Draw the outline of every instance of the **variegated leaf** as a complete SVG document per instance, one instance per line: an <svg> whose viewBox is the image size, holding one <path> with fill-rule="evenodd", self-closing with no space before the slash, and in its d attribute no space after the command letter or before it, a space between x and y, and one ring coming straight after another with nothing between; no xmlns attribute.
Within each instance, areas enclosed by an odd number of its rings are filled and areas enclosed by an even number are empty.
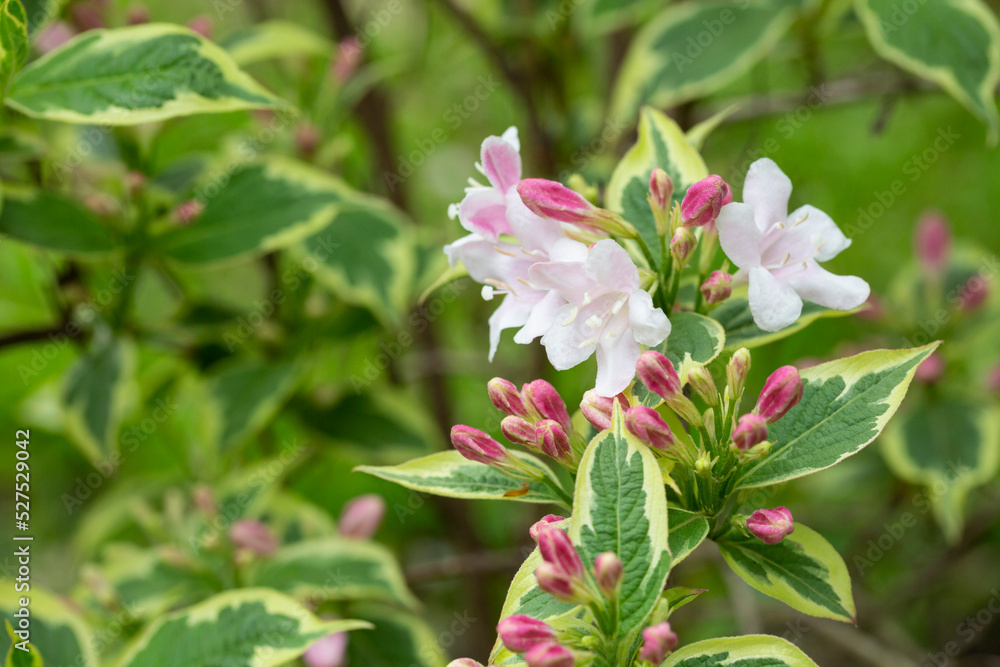
<svg viewBox="0 0 1000 667"><path fill-rule="evenodd" d="M10 645L7 651L4 663L4 667L44 667L43 659L35 643L31 642L23 642L21 638L16 634L9 620L4 619L4 626Z"/></svg>
<svg viewBox="0 0 1000 667"><path fill-rule="evenodd" d="M510 477L496 468L466 459L456 450L436 453L393 466L360 466L355 469L395 483L408 488L440 496L471 499L488 499L509 500L532 503L552 503L568 507L569 496L548 465L532 455L518 452L512 453L541 471L549 483L539 481L521 482Z"/></svg>
<svg viewBox="0 0 1000 667"><path fill-rule="evenodd" d="M7 104L28 116L72 123L115 125L131 125L187 115L273 107L283 104L242 71L225 51L196 33L181 26L152 23L116 29L86 31L28 65L15 76L8 92Z"/></svg>
<svg viewBox="0 0 1000 667"><path fill-rule="evenodd" d="M30 592L30 641L41 652L44 664L52 666L69 665L76 667L98 667L98 658L92 643L93 633L81 616L54 594L32 584ZM16 592L11 581L7 579L0 593L0 619L11 624L16 631L20 629L19 619L13 614L21 609L19 598L23 597L23 592ZM12 645L6 632L0 629L0 655L6 656Z"/></svg>
<svg viewBox="0 0 1000 667"><path fill-rule="evenodd" d="M436 633L422 618L410 612L404 612L370 604L363 604L352 607L352 615L373 625L373 630L353 634L348 643L346 664L368 667L444 667L447 661ZM455 625L456 635L461 628Z"/></svg>
<svg viewBox="0 0 1000 667"><path fill-rule="evenodd" d="M618 636L625 636L639 628L657 603L671 567L671 557L668 545L668 515L662 475L654 454L625 430L621 409L616 402L611 429L597 435L588 446L580 462L569 533L584 562L592 563L600 553L613 552L624 562L623 584L618 599Z"/></svg>
<svg viewBox="0 0 1000 667"><path fill-rule="evenodd" d="M205 656L211 656L220 663L237 667L270 667L285 664L301 655L314 641L331 633L372 627L369 622L354 620L322 621L293 599L271 590L247 588L219 594L190 608L162 617L149 626L117 663L118 667L185 667L204 663Z"/></svg>
<svg viewBox="0 0 1000 667"><path fill-rule="evenodd" d="M689 185L709 175L703 159L688 141L680 127L662 112L648 107L642 109L639 121L637 142L626 153L615 169L608 184L605 196L605 207L621 214L636 227L653 253L654 258L659 266L659 241L652 212L647 201L650 172L657 167L662 168L669 174L675 186L675 200L681 200Z"/></svg>
<svg viewBox="0 0 1000 667"><path fill-rule="evenodd" d="M688 374L693 367L708 364L720 354L725 346L726 336L722 325L714 319L692 312L678 312L669 317L672 325L669 337L656 349L669 358L677 370L682 382L686 382ZM662 401L659 396L651 392L640 382L636 382L633 388L636 397L646 405L655 405Z"/></svg>
<svg viewBox="0 0 1000 667"><path fill-rule="evenodd" d="M735 291L731 297L709 312L709 316L724 327L726 339L726 351L734 351L742 347L749 349L762 346L783 339L800 331L821 318L846 316L856 311L841 311L828 309L811 302L804 302L802 312L798 320L789 326L777 332L768 332L761 329L755 324L746 294L746 287Z"/></svg>
<svg viewBox="0 0 1000 667"><path fill-rule="evenodd" d="M856 614L847 567L840 555L820 534L800 523L796 523L794 532L777 544L769 545L735 527L716 541L726 561L736 574L755 589L809 615L854 623Z"/></svg>
<svg viewBox="0 0 1000 667"><path fill-rule="evenodd" d="M293 362L263 362L246 358L235 365L230 365L212 376L210 387L213 405L217 408L219 417L219 431L218 440L221 451L225 452L234 448L262 429L285 403L296 388L302 368Z"/></svg>
<svg viewBox="0 0 1000 667"><path fill-rule="evenodd" d="M670 655L660 667L819 667L798 648L786 640L774 636L764 635L748 635L740 637L709 639L685 646Z"/></svg>
<svg viewBox="0 0 1000 667"><path fill-rule="evenodd" d="M7 192L0 213L0 232L16 240L49 250L76 255L95 255L107 253L115 249L116 244L108 228L88 209L56 193L36 191L32 192Z"/></svg>
<svg viewBox="0 0 1000 667"><path fill-rule="evenodd" d="M2 100L8 83L12 75L19 69L26 59L28 51L27 26L27 19L24 8L19 0L1 0L0 5L0 100Z"/></svg>
<svg viewBox="0 0 1000 667"><path fill-rule="evenodd" d="M775 443L769 455L743 472L738 483L740 487L760 487L779 483L825 469L858 452L876 438L897 410L920 363L936 349L938 342L918 348L898 350L878 350L823 364L801 371L803 394L801 401L769 429L769 439Z"/></svg>
<svg viewBox="0 0 1000 667"><path fill-rule="evenodd" d="M1000 79L1000 25L993 10L981 0L942 0L920 3L912 7L890 0L855 0L855 8L865 27L872 45L881 56L910 72L938 84L987 124L990 143L995 144L1000 134L1000 118L996 103L996 89Z"/></svg>
<svg viewBox="0 0 1000 667"><path fill-rule="evenodd" d="M670 507L669 512L669 543L673 565L677 564L683 560L706 539L710 528L708 519L703 515L677 508Z"/></svg>
<svg viewBox="0 0 1000 667"><path fill-rule="evenodd" d="M273 20L254 24L235 31L219 42L221 46L227 50L235 62L241 66L265 60L289 56L328 56L335 51L335 46L326 38L295 23L277 20Z"/></svg>

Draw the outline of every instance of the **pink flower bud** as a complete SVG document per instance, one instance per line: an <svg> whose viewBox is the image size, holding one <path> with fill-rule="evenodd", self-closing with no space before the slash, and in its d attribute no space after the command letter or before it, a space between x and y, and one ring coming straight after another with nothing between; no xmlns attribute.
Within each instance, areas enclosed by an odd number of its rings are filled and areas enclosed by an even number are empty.
<svg viewBox="0 0 1000 667"><path fill-rule="evenodd" d="M701 285L700 290L704 298L706 303L711 304L719 303L728 299L732 292L733 276L720 270L715 270L710 275L708 279Z"/></svg>
<svg viewBox="0 0 1000 667"><path fill-rule="evenodd" d="M530 527L529 534L533 540L537 543L541 532L551 527L555 527L554 525L566 520L565 517L550 514L545 516Z"/></svg>
<svg viewBox="0 0 1000 667"><path fill-rule="evenodd" d="M341 667L346 664L348 639L348 634L344 632L338 632L326 636L314 642L302 656L303 662L309 667Z"/></svg>
<svg viewBox="0 0 1000 667"><path fill-rule="evenodd" d="M860 318L867 320L879 320L884 316L885 312L884 306L876 294L871 293L860 311L856 315Z"/></svg>
<svg viewBox="0 0 1000 667"><path fill-rule="evenodd" d="M623 393L613 398L599 396L595 390L588 390L584 395L580 405L582 413L593 426L599 430L610 430L614 404L616 401L624 412L630 407L630 403Z"/></svg>
<svg viewBox="0 0 1000 667"><path fill-rule="evenodd" d="M82 32L106 27L106 22L104 17L104 13L97 3L92 2L74 3L70 8L70 15L74 24Z"/></svg>
<svg viewBox="0 0 1000 667"><path fill-rule="evenodd" d="M45 54L54 50L63 45L76 35L76 31L69 23L62 21L56 21L51 24L41 29L35 41L35 47L39 53Z"/></svg>
<svg viewBox="0 0 1000 667"><path fill-rule="evenodd" d="M200 484L192 490L192 499L195 506L207 517L214 517L218 512L218 506L212 489L208 485Z"/></svg>
<svg viewBox="0 0 1000 667"><path fill-rule="evenodd" d="M692 230L688 227L680 227L675 232L670 242L670 253L676 263L680 265L685 265L696 247L697 242L697 238Z"/></svg>
<svg viewBox="0 0 1000 667"><path fill-rule="evenodd" d="M510 442L530 448L535 448L537 439L536 434L536 428L531 424L520 417L514 416L507 416L501 422L501 430L504 435Z"/></svg>
<svg viewBox="0 0 1000 667"><path fill-rule="evenodd" d="M522 389L522 395L527 405L542 417L556 421L568 433L572 432L572 424L564 401L552 385L544 380L539 379L524 385Z"/></svg>
<svg viewBox="0 0 1000 667"><path fill-rule="evenodd" d="M501 620L497 627L497 631L503 644L511 651L517 653L524 653L539 644L552 641L557 637L554 628L543 621L535 619L525 615L514 615Z"/></svg>
<svg viewBox="0 0 1000 667"><path fill-rule="evenodd" d="M919 365L915 373L915 378L920 381L926 383L935 383L943 376L945 369L945 362L943 356L938 352L934 352Z"/></svg>
<svg viewBox="0 0 1000 667"><path fill-rule="evenodd" d="M624 576L624 566L622 562L614 552L606 552L597 556L595 560L595 578L598 585L602 592L610 599L615 597L619 586Z"/></svg>
<svg viewBox="0 0 1000 667"><path fill-rule="evenodd" d="M988 390L994 392L1000 392L1000 364L998 364L992 368L987 377L987 381L986 385Z"/></svg>
<svg viewBox="0 0 1000 667"><path fill-rule="evenodd" d="M308 157L313 155L319 146L322 138L318 127L312 123L308 122L302 122L296 127L295 131L294 140L297 152L301 155Z"/></svg>
<svg viewBox="0 0 1000 667"><path fill-rule="evenodd" d="M535 569L535 576L540 589L561 601L573 602L577 600L576 592L573 579L552 563L544 562Z"/></svg>
<svg viewBox="0 0 1000 667"><path fill-rule="evenodd" d="M485 667L480 663L472 659L468 658L460 658L450 662L446 667Z"/></svg>
<svg viewBox="0 0 1000 667"><path fill-rule="evenodd" d="M650 175L649 188L649 199L650 205L662 211L667 211L671 208L674 189L674 185L669 175L661 168L658 167L653 169Z"/></svg>
<svg viewBox="0 0 1000 667"><path fill-rule="evenodd" d="M268 556L276 552L279 546L278 540L266 525L259 521L250 519L241 519L234 522L229 529L229 538L238 549L245 549L259 556Z"/></svg>
<svg viewBox="0 0 1000 667"><path fill-rule="evenodd" d="M625 415L625 424L628 431L650 446L660 450L668 450L674 445L674 437L668 424L654 409L643 405L638 405L629 409Z"/></svg>
<svg viewBox="0 0 1000 667"><path fill-rule="evenodd" d="M665 399L681 394L682 388L680 379L671 361L663 354L654 350L647 350L640 355L636 368L637 374L642 382L649 390Z"/></svg>
<svg viewBox="0 0 1000 667"><path fill-rule="evenodd" d="M178 223L183 226L189 225L196 221L204 211L205 206L200 200L192 199L183 202L178 205L174 211L174 215Z"/></svg>
<svg viewBox="0 0 1000 667"><path fill-rule="evenodd" d="M687 191L681 205L681 222L683 226L699 227L714 222L718 216L726 198L731 196L731 189L719 175L712 175L691 186Z"/></svg>
<svg viewBox="0 0 1000 667"><path fill-rule="evenodd" d="M524 418L528 417L528 413L520 392L512 382L496 376L488 384L488 393L491 401L496 408L508 415Z"/></svg>
<svg viewBox="0 0 1000 667"><path fill-rule="evenodd" d="M635 228L615 213L596 207L577 192L557 182L544 179L533 178L522 180L517 187L517 191L525 205L533 212L541 217L566 223L595 227L612 234L630 237L634 237L636 233Z"/></svg>
<svg viewBox="0 0 1000 667"><path fill-rule="evenodd" d="M713 406L718 405L719 401L719 396L715 381L710 372L705 366L695 366L688 372L688 383L692 388L708 405Z"/></svg>
<svg viewBox="0 0 1000 667"><path fill-rule="evenodd" d="M463 425L455 425L451 431L451 441L455 448L466 458L470 460L490 465L494 465L506 462L508 455L507 450L489 435L477 429Z"/></svg>
<svg viewBox="0 0 1000 667"><path fill-rule="evenodd" d="M126 22L129 25L138 25L148 23L150 20L150 14L148 9L142 5L131 5L128 10Z"/></svg>
<svg viewBox="0 0 1000 667"><path fill-rule="evenodd" d="M352 499L347 504L342 511L337 525L339 533L345 537L364 540L372 537L377 531L384 517L386 509L386 504L382 497L376 494L365 494Z"/></svg>
<svg viewBox="0 0 1000 667"><path fill-rule="evenodd" d="M803 386L797 369L793 366L787 365L778 369L771 374L758 398L755 412L763 417L770 425L780 419L801 400L803 393Z"/></svg>
<svg viewBox="0 0 1000 667"><path fill-rule="evenodd" d="M556 459L562 459L569 455L571 451L571 446L569 437L560 425L555 420L547 419L539 422L536 426L536 447L545 454Z"/></svg>
<svg viewBox="0 0 1000 667"><path fill-rule="evenodd" d="M746 348L739 348L732 356L726 370L727 378L727 384L732 400L737 400L744 390L746 378L749 372L751 365L751 356L749 352Z"/></svg>
<svg viewBox="0 0 1000 667"><path fill-rule="evenodd" d="M755 511L746 521L747 528L754 535L767 544L772 545L780 542L788 535L794 532L794 524L791 512L785 506L772 509L763 509Z"/></svg>
<svg viewBox="0 0 1000 667"><path fill-rule="evenodd" d="M658 666L666 658L667 654L675 649L679 641L678 637L672 630L668 621L645 628L642 632L643 642L639 655L640 659L647 660Z"/></svg>
<svg viewBox="0 0 1000 667"><path fill-rule="evenodd" d="M989 295L989 283L978 274L969 279L963 286L959 294L960 306L963 311L972 311L978 308L985 302Z"/></svg>
<svg viewBox="0 0 1000 667"><path fill-rule="evenodd" d="M572 652L567 648L552 642L549 642L537 645L523 655L528 667L574 667L575 663L575 659Z"/></svg>
<svg viewBox="0 0 1000 667"><path fill-rule="evenodd" d="M753 413L744 415L739 418L737 427L732 434L732 440L739 450L745 451L766 440L768 435L767 422L762 416Z"/></svg>
<svg viewBox="0 0 1000 667"><path fill-rule="evenodd" d="M189 29L207 39L211 39L213 31L213 24L211 18L206 15L200 15L191 20L186 24Z"/></svg>
<svg viewBox="0 0 1000 667"><path fill-rule="evenodd" d="M338 42L336 57L331 67L330 73L337 84L344 84L353 74L361 63L363 52L363 45L357 35L352 35Z"/></svg>
<svg viewBox="0 0 1000 667"><path fill-rule="evenodd" d="M552 564L568 577L576 579L581 578L584 573L584 567L575 547L567 534L561 529L551 527L539 532L538 539L539 550L544 561Z"/></svg>
<svg viewBox="0 0 1000 667"><path fill-rule="evenodd" d="M940 272L947 264L950 252L951 240L951 230L948 221L941 213L934 211L929 211L922 216L915 229L914 242L916 255L922 266L931 271Z"/></svg>

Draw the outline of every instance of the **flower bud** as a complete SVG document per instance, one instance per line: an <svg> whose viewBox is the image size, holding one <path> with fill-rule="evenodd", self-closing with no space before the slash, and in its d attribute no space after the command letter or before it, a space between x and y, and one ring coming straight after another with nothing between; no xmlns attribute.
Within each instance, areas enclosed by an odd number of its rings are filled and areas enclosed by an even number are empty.
<svg viewBox="0 0 1000 667"><path fill-rule="evenodd" d="M548 642L537 645L523 655L528 667L574 667L575 663L575 659L572 652L567 648L552 642Z"/></svg>
<svg viewBox="0 0 1000 667"><path fill-rule="evenodd" d="M693 231L688 227L680 227L675 232L670 242L670 253L677 265L684 266L687 262L694 250L697 243L697 239Z"/></svg>
<svg viewBox="0 0 1000 667"><path fill-rule="evenodd" d="M595 578L598 586L607 598L612 599L617 595L618 589L623 579L624 573L624 566L622 562L615 553L610 551L598 555L595 560Z"/></svg>
<svg viewBox="0 0 1000 667"><path fill-rule="evenodd" d="M692 185L687 191L681 205L681 224L690 227L700 227L714 222L718 216L726 198L731 196L731 189L719 175L712 175Z"/></svg>
<svg viewBox="0 0 1000 667"><path fill-rule="evenodd" d="M951 240L951 229L946 218L938 212L930 211L923 215L916 228L914 238L915 251L919 261L924 268L933 272L941 272L947 264L950 252Z"/></svg>
<svg viewBox="0 0 1000 667"><path fill-rule="evenodd" d="M522 395L527 405L543 418L557 421L566 433L572 432L572 424L564 401L552 385L544 380L539 379L524 385L522 389Z"/></svg>
<svg viewBox="0 0 1000 667"><path fill-rule="evenodd" d="M750 413L740 417L736 428L732 434L732 441L740 451L746 451L758 444L765 441L768 435L767 423L765 419L759 415Z"/></svg>
<svg viewBox="0 0 1000 667"><path fill-rule="evenodd" d="M560 425L555 420L547 419L539 422L536 426L536 447L545 454L556 459L563 459L571 453L571 445L569 437Z"/></svg>
<svg viewBox="0 0 1000 667"><path fill-rule="evenodd" d="M67 42L76 35L76 31L68 22L57 20L46 26L39 31L35 41L35 47L39 53L44 54L54 50Z"/></svg>
<svg viewBox="0 0 1000 667"><path fill-rule="evenodd" d="M674 436L669 426L656 410L647 406L640 405L630 408L625 415L625 424L628 431L647 444L659 450L668 450L674 445Z"/></svg>
<svg viewBox="0 0 1000 667"><path fill-rule="evenodd" d="M630 403L623 393L619 394L613 398L603 397L597 394L595 390L588 390L583 396L580 406L583 415L594 427L601 431L610 429L614 404L616 401L624 412L630 407Z"/></svg>
<svg viewBox="0 0 1000 667"><path fill-rule="evenodd" d="M985 302L989 295L989 283L979 275L975 275L964 284L959 295L960 308L964 311L968 312L977 309Z"/></svg>
<svg viewBox="0 0 1000 667"><path fill-rule="evenodd" d="M557 524L566 520L566 518L558 515L549 514L544 517L532 525L529 530L529 534L536 543L538 542L540 533L546 529L553 527Z"/></svg>
<svg viewBox="0 0 1000 667"><path fill-rule="evenodd" d="M719 394L713 378L708 369L704 366L695 366L688 372L688 383L692 388L708 405L713 406L718 405L719 401Z"/></svg>
<svg viewBox="0 0 1000 667"><path fill-rule="evenodd" d="M728 299L732 292L732 288L733 276L721 270L715 270L710 275L708 279L701 285L700 290L707 304L714 304L719 303Z"/></svg>
<svg viewBox="0 0 1000 667"><path fill-rule="evenodd" d="M259 521L250 519L241 519L234 522L229 529L229 537L235 547L247 550L258 556L268 556L276 552L279 546L278 540L266 525Z"/></svg>
<svg viewBox="0 0 1000 667"><path fill-rule="evenodd" d="M102 8L95 2L77 2L70 6L70 15L73 22L80 31L83 32L90 30L105 28L107 25Z"/></svg>
<svg viewBox="0 0 1000 667"><path fill-rule="evenodd" d="M126 21L127 25L138 25L150 22L150 14L148 8L142 5L131 5L128 10Z"/></svg>
<svg viewBox="0 0 1000 667"><path fill-rule="evenodd" d="M735 401L738 401L744 390L746 378L749 372L751 365L751 356L749 352L746 348L740 348L734 353L729 362L726 369L727 381L727 386L730 398Z"/></svg>
<svg viewBox="0 0 1000 667"><path fill-rule="evenodd" d="M501 422L501 430L503 434L510 442L524 446L533 449L536 447L536 428L531 424L520 417L514 416L507 416Z"/></svg>
<svg viewBox="0 0 1000 667"><path fill-rule="evenodd" d="M785 506L772 509L763 509L755 511L746 521L746 526L751 533L767 544L772 545L780 542L788 535L794 531L794 526L792 514Z"/></svg>
<svg viewBox="0 0 1000 667"><path fill-rule="evenodd" d="M758 398L757 404L754 411L762 416L770 424L779 420L802 399L803 387L797 368L789 365L778 369L771 374Z"/></svg>
<svg viewBox="0 0 1000 667"><path fill-rule="evenodd" d="M569 602L577 602L578 598L574 581L556 566L551 563L543 562L536 569L534 574L539 588L559 600Z"/></svg>
<svg viewBox="0 0 1000 667"><path fill-rule="evenodd" d="M540 531L538 538L539 550L544 561L552 564L569 577L574 578L581 578L584 573L583 564L575 547L567 534L561 529L551 527L545 530Z"/></svg>
<svg viewBox="0 0 1000 667"><path fill-rule="evenodd" d="M185 226L189 225L198 219L203 212L205 207L201 200L193 199L181 203L174 209L174 215L178 224Z"/></svg>
<svg viewBox="0 0 1000 667"><path fill-rule="evenodd" d="M200 484L192 490L192 499L195 506L207 517L214 517L218 512L218 506L212 489L208 485Z"/></svg>
<svg viewBox="0 0 1000 667"><path fill-rule="evenodd" d="M943 376L945 369L945 362L943 356L938 352L934 352L923 361L917 368L915 374L915 378L920 381L929 384L937 382Z"/></svg>
<svg viewBox="0 0 1000 667"><path fill-rule="evenodd" d="M640 355L636 368L637 374L642 382L649 390L665 399L679 395L682 391L681 381L670 359L661 353L654 350L646 350Z"/></svg>
<svg viewBox="0 0 1000 667"><path fill-rule="evenodd" d="M666 658L667 654L675 649L679 640L677 636L672 630L669 622L664 622L648 627L642 631L643 643L639 655L640 659L647 660L658 666Z"/></svg>
<svg viewBox="0 0 1000 667"><path fill-rule="evenodd" d="M650 175L649 188L649 201L651 206L662 211L670 211L674 189L673 181L664 169L658 167L653 169Z"/></svg>
<svg viewBox="0 0 1000 667"><path fill-rule="evenodd" d="M611 234L633 238L637 235L635 228L620 216L610 211L596 207L578 193L557 182L544 179L523 179L517 186L517 191L525 205L533 212L541 217L566 223L587 225L603 230Z"/></svg>
<svg viewBox="0 0 1000 667"><path fill-rule="evenodd" d="M355 33L338 42L335 59L330 68L330 73L334 81L339 85L344 84L357 70L362 61L364 45Z"/></svg>
<svg viewBox="0 0 1000 667"><path fill-rule="evenodd" d="M488 382L488 393L491 401L495 407L508 415L524 418L529 416L521 394L513 383L500 377L496 377Z"/></svg>
<svg viewBox="0 0 1000 667"><path fill-rule="evenodd" d="M299 155L307 157L314 155L322 139L319 128L315 125L309 122L302 122L295 128L294 140L297 151Z"/></svg>
<svg viewBox="0 0 1000 667"><path fill-rule="evenodd" d="M497 627L498 635L505 646L511 651L517 653L524 653L539 644L553 641L556 637L556 633L553 627L543 621L535 619L525 615L514 615L501 620Z"/></svg>
<svg viewBox="0 0 1000 667"><path fill-rule="evenodd" d="M485 667L480 663L470 658L460 658L450 662L446 667Z"/></svg>
<svg viewBox="0 0 1000 667"><path fill-rule="evenodd" d="M474 428L463 425L455 425L451 431L451 440L454 447L466 458L470 460L490 465L495 465L505 462L508 457L507 450L499 443L487 434Z"/></svg>
<svg viewBox="0 0 1000 667"><path fill-rule="evenodd" d="M191 30L207 39L212 39L213 25L211 18L206 15L200 15L187 22L186 26Z"/></svg>
<svg viewBox="0 0 1000 667"><path fill-rule="evenodd" d="M337 632L326 636L314 642L302 656L303 662L309 667L341 667L346 664L348 639L348 634L344 632Z"/></svg>
<svg viewBox="0 0 1000 667"><path fill-rule="evenodd" d="M382 497L376 494L366 494L354 498L348 502L342 511L338 521L337 527L340 534L345 537L363 540L371 538L377 531L383 519L386 509L386 504Z"/></svg>

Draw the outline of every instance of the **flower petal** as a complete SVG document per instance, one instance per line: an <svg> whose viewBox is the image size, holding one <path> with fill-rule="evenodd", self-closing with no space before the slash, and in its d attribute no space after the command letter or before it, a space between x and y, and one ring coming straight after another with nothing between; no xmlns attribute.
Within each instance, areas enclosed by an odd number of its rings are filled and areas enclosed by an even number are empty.
<svg viewBox="0 0 1000 667"><path fill-rule="evenodd" d="M870 293L869 284L857 276L842 276L831 273L814 262L810 262L805 270L789 276L787 280L793 289L803 298L828 308L839 310L849 310L859 306L866 301Z"/></svg>
<svg viewBox="0 0 1000 667"><path fill-rule="evenodd" d="M524 204L519 195L516 188L511 188L506 195L506 215L512 233L528 251L548 253L549 249L558 241L565 237L559 222L543 218L535 214Z"/></svg>
<svg viewBox="0 0 1000 667"><path fill-rule="evenodd" d="M492 362L499 343L502 331L509 328L521 327L526 321L534 304L529 301L520 300L508 294L499 306L489 318L490 342L489 360Z"/></svg>
<svg viewBox="0 0 1000 667"><path fill-rule="evenodd" d="M749 270L749 286L748 295L750 308L757 326L766 331L773 332L778 331L794 323L801 314L802 300L791 285L775 276L769 270L759 267L755 267Z"/></svg>
<svg viewBox="0 0 1000 667"><path fill-rule="evenodd" d="M641 353L641 347L627 329L619 335L611 338L603 335L597 347L597 359L598 369L595 390L600 397L613 397L625 390L634 377L636 364Z"/></svg>
<svg viewBox="0 0 1000 667"><path fill-rule="evenodd" d="M469 188L465 197L459 205L459 218L462 225L467 231L478 233L494 241L501 234L510 233L511 229L506 216L506 202L503 194L492 188L480 188Z"/></svg>
<svg viewBox="0 0 1000 667"><path fill-rule="evenodd" d="M628 304L630 325L634 339L641 344L653 347L660 344L670 335L671 325L665 313L659 308L655 308L650 294L638 288L631 293Z"/></svg>
<svg viewBox="0 0 1000 667"><path fill-rule="evenodd" d="M502 193L505 194L521 180L521 159L517 148L510 142L501 137L492 136L485 139L481 147L481 166L490 183Z"/></svg>
<svg viewBox="0 0 1000 667"><path fill-rule="evenodd" d="M524 325L514 336L514 341L519 344L528 344L550 329L560 308L567 303L557 292L549 291L534 305Z"/></svg>
<svg viewBox="0 0 1000 667"><path fill-rule="evenodd" d="M821 246L815 258L819 261L829 261L851 245L851 240L846 237L831 217L824 212L810 205L806 205L797 209L789 216L786 231L787 235L801 235L811 242L816 236L822 239Z"/></svg>
<svg viewBox="0 0 1000 667"><path fill-rule="evenodd" d="M638 288L639 284L639 278L638 269L626 250L615 241L610 239L605 239L598 242L591 247L586 264L587 271L602 287L621 292L629 293Z"/></svg>
<svg viewBox="0 0 1000 667"><path fill-rule="evenodd" d="M560 308L551 327L541 339L541 343L545 347L550 363L558 370L566 370L575 366L589 358L597 347L597 343L593 330L585 326L585 316L575 305L567 304Z"/></svg>
<svg viewBox="0 0 1000 667"><path fill-rule="evenodd" d="M762 158L752 163L746 175L743 193L743 201L753 207L757 226L761 232L765 232L776 222L783 222L787 219L788 205L792 189L791 181L771 158Z"/></svg>
<svg viewBox="0 0 1000 667"><path fill-rule="evenodd" d="M732 203L723 207L716 221L720 244L725 254L734 264L742 269L749 269L761 265L761 243L764 235L757 227L754 216L754 210L750 205L742 203Z"/></svg>
<svg viewBox="0 0 1000 667"><path fill-rule="evenodd" d="M541 262L533 265L529 270L529 279L537 289L555 291L571 304L582 305L588 291L598 286L596 282L587 273L584 262Z"/></svg>

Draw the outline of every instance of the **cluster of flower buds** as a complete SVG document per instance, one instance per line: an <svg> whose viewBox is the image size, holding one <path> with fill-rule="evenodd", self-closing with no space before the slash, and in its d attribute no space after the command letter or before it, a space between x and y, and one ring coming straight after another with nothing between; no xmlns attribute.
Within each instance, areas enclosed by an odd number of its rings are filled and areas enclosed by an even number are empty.
<svg viewBox="0 0 1000 667"><path fill-rule="evenodd" d="M643 641L638 658L648 661L653 665L658 665L663 662L667 655L675 649L679 641L678 636L673 632L669 622L664 622L645 628L642 633Z"/></svg>
<svg viewBox="0 0 1000 667"><path fill-rule="evenodd" d="M523 203L534 213L540 217L607 233L611 235L634 239L638 233L633 225L614 212L595 206L579 193L555 181L535 178L521 180L517 187L517 191Z"/></svg>
<svg viewBox="0 0 1000 667"><path fill-rule="evenodd" d="M585 603L593 598L588 586L584 565L575 547L566 532L554 526L549 526L537 531L538 548L543 561L536 570L535 574L539 587L557 599L568 602Z"/></svg>
<svg viewBox="0 0 1000 667"><path fill-rule="evenodd" d="M750 533L767 544L771 545L779 543L788 535L794 532L794 523L791 511L784 507L756 510L746 521L746 526Z"/></svg>
<svg viewBox="0 0 1000 667"><path fill-rule="evenodd" d="M641 354L636 367L636 371L639 378L648 389L661 397L664 401L679 417L696 426L700 426L702 421L700 413L691 400L684 395L681 380L672 362L664 355L654 350L647 350Z"/></svg>
<svg viewBox="0 0 1000 667"><path fill-rule="evenodd" d="M574 434L571 420L564 401L552 385L542 379L525 384L519 392L514 384L502 378L494 378L488 384L488 391L492 403L507 416L501 421L501 431L510 442L538 451L572 467L576 457L572 439Z"/></svg>

